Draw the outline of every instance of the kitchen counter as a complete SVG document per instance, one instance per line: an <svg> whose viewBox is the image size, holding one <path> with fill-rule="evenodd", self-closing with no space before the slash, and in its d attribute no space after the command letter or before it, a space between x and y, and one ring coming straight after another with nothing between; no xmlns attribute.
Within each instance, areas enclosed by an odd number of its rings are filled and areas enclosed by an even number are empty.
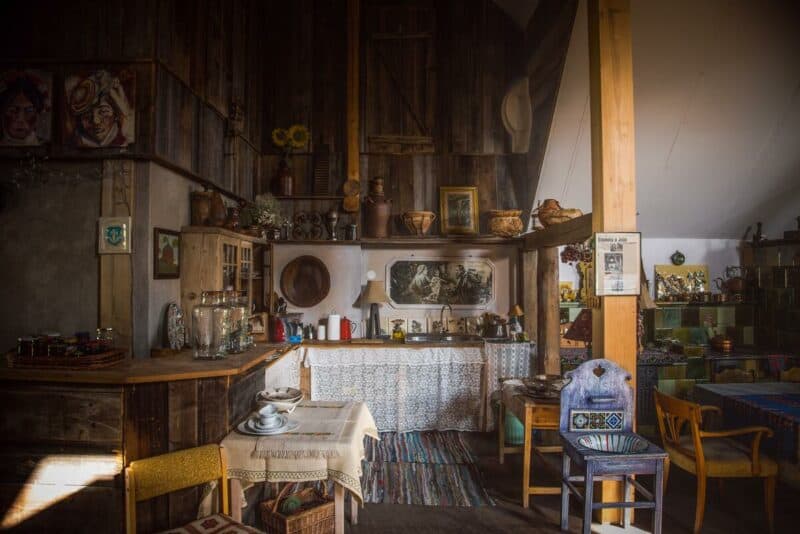
<svg viewBox="0 0 800 534"><path fill-rule="evenodd" d="M128 359L116 365L101 369L87 370L67 370L40 368L10 368L5 358L0 367L0 380L98 384L136 384L232 376L243 374L262 362L267 361L267 367L284 353L291 350L291 346L284 344L258 344L257 346L240 354L229 355L226 359L202 361L192 359L192 350L184 350L170 356L151 358Z"/></svg>

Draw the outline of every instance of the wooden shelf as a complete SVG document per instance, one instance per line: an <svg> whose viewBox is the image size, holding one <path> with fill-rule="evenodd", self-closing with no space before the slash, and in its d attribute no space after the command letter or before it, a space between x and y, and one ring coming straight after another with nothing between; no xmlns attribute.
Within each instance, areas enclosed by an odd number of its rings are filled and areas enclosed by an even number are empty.
<svg viewBox="0 0 800 534"><path fill-rule="evenodd" d="M592 236L592 222L591 213L566 221L525 235L525 250L533 250L545 247L555 247L572 243L581 242Z"/></svg>
<svg viewBox="0 0 800 534"><path fill-rule="evenodd" d="M344 245L359 246L361 241L355 240L348 240L340 239L335 241L324 239L317 239L315 240L280 240L270 241L270 244L275 245L318 245L322 246L331 245Z"/></svg>
<svg viewBox="0 0 800 534"><path fill-rule="evenodd" d="M331 195L293 195L291 196L275 196L274 198L278 200L294 201L321 200L319 201L332 200L343 200L345 196Z"/></svg>
<svg viewBox="0 0 800 534"><path fill-rule="evenodd" d="M422 237L410 236L393 236L386 238L361 238L362 247L367 248L400 247L421 246L464 245L482 245L480 246L493 245L520 246L523 241L521 237L509 238L504 238L491 235L480 235L476 236L449 236L445 237L441 236Z"/></svg>

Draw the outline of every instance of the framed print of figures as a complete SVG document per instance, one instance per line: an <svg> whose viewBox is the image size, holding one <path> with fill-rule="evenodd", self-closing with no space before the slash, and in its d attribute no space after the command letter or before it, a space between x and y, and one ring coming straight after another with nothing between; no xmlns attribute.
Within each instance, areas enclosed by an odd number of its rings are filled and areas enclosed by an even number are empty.
<svg viewBox="0 0 800 534"><path fill-rule="evenodd" d="M99 70L69 74L65 78L65 102L63 123L65 145L78 148L125 147L135 142L135 72L127 69L117 71Z"/></svg>
<svg viewBox="0 0 800 534"><path fill-rule="evenodd" d="M486 258L442 258L430 259L415 258L394 260L387 265L386 290L390 302L394 308L426 308L439 309L447 303L454 308L486 308L494 299L494 264Z"/></svg>
<svg viewBox="0 0 800 534"><path fill-rule="evenodd" d="M153 279L172 279L180 277L180 260L179 256L180 246L180 233L162 228L154 227L154 264Z"/></svg>
<svg viewBox="0 0 800 534"><path fill-rule="evenodd" d="M52 73L35 70L15 70L0 73L0 118L2 125L0 132L0 147L36 146L42 145L51 141Z"/></svg>
<svg viewBox="0 0 800 534"><path fill-rule="evenodd" d="M459 234L464 235L473 235L479 233L479 214L477 187L447 187L440 187L440 210L441 232L445 235Z"/></svg>
<svg viewBox="0 0 800 534"><path fill-rule="evenodd" d="M603 296L639 295L641 287L640 271L641 267L641 234L637 232L628 232L624 233L595 233L595 295Z"/></svg>

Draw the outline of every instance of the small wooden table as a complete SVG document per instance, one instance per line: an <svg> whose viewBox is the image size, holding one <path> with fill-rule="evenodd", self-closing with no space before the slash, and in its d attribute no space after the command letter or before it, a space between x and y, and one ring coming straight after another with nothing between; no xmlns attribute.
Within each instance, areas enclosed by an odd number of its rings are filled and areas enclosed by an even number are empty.
<svg viewBox="0 0 800 534"><path fill-rule="evenodd" d="M516 391L512 388L507 387L503 389L499 410L499 463L503 464L505 454L523 453L522 502L523 508L529 508L529 495L556 495L561 494L561 486L539 486L531 485L531 453L535 452L541 456L547 453L562 453L563 449L561 445L541 446L532 445L532 430L559 430L560 406L558 400L551 401L537 400ZM510 447L505 445L505 413L507 409L524 424L524 445Z"/></svg>

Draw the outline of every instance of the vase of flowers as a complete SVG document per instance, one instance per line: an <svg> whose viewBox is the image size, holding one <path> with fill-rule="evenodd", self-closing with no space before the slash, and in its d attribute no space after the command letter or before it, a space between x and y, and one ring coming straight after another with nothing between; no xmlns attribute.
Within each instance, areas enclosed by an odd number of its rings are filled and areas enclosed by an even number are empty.
<svg viewBox="0 0 800 534"><path fill-rule="evenodd" d="M303 148L308 144L309 138L309 130L304 126L295 123L287 129L277 128L272 131L272 143L283 152L275 177L275 191L280 196L292 196L294 182L290 164L289 158L293 150Z"/></svg>

